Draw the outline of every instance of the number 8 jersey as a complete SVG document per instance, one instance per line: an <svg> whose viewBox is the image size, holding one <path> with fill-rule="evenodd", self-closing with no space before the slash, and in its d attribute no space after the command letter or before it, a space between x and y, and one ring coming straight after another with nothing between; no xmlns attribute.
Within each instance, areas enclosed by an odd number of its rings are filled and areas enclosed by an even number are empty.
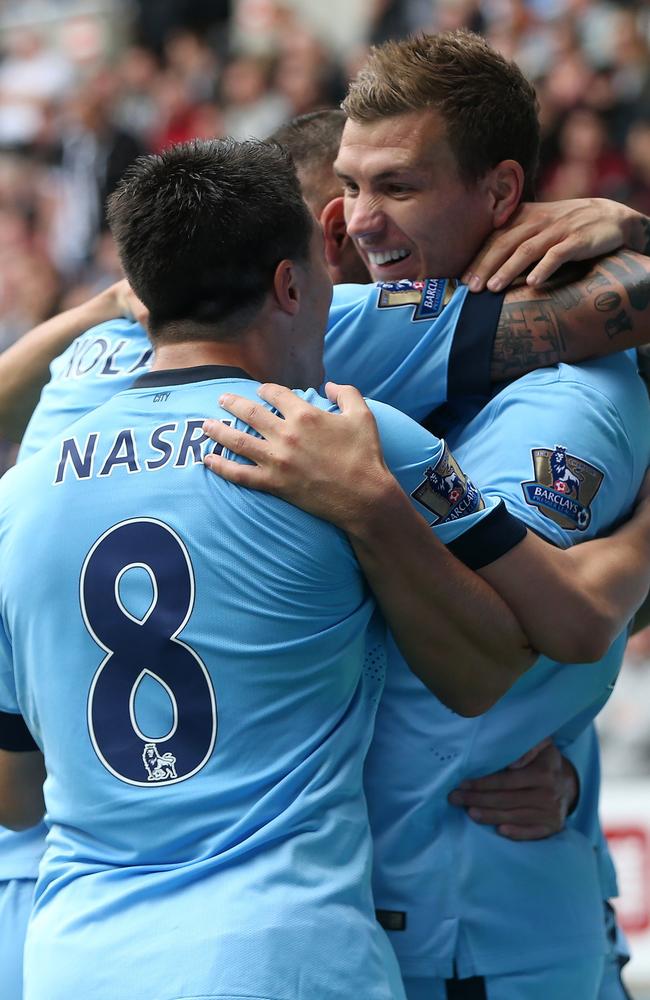
<svg viewBox="0 0 650 1000"><path fill-rule="evenodd" d="M213 367L149 373L8 474L0 485L0 710L8 717L21 713L47 760L46 805L51 826L26 945L25 1000L65 1000L81 986L85 1000L255 997L259 1000L333 1000L345 996L382 1000L404 997L391 950L375 920L370 888L369 834L360 778L384 674L383 629L347 539L341 532L275 498L240 489L210 474L201 461L208 443L200 427L224 390L255 397L256 384L239 371ZM434 493L436 468L450 456L443 444L401 414L378 404L375 409L388 462L417 505L447 541L494 515L469 483L464 493L473 513L461 518Z"/></svg>

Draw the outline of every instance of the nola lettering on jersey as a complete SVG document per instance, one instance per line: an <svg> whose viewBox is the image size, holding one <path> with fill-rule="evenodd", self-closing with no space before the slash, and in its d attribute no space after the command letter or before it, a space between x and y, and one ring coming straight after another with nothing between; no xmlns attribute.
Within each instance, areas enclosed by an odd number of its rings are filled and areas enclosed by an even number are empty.
<svg viewBox="0 0 650 1000"><path fill-rule="evenodd" d="M142 429L137 434L133 428L122 429L108 436L100 432L90 432L82 445L75 437L65 438L61 444L53 485L62 484L68 473L78 481L109 477L116 469L129 474L157 471L170 464L175 468L183 468L190 464L201 463L208 450L220 455L223 446L215 445L202 431L203 418L187 420L183 422L174 421L156 426L142 442ZM223 420L229 426L233 421Z"/></svg>
<svg viewBox="0 0 650 1000"><path fill-rule="evenodd" d="M132 353L129 353L128 360L125 365L125 347L128 351L129 342L125 339L116 340L101 336L91 339L79 339L74 343L65 367L58 375L58 379L84 378L92 371L98 376L113 376L125 373L134 373L142 368L148 367L152 352L151 346L141 351L134 363Z"/></svg>

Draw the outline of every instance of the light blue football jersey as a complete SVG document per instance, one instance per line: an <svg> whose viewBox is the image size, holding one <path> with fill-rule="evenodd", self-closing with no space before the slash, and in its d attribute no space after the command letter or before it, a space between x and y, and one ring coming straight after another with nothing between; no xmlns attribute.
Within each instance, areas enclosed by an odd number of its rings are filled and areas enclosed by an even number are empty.
<svg viewBox="0 0 650 1000"><path fill-rule="evenodd" d="M451 280L430 279L424 282L401 282L378 285L335 285L324 349L326 378L356 385L364 395L393 405L420 421L447 400L450 375L454 391L465 398L489 392L489 363L502 297L486 293L476 296L469 295L467 288ZM44 389L22 441L20 457L27 457L48 442L53 435L128 386L151 364L151 346L143 327L124 319L117 319L94 327L80 336L50 366L50 380ZM465 363L471 351L472 365Z"/></svg>
<svg viewBox="0 0 650 1000"><path fill-rule="evenodd" d="M150 367L153 352L146 333L141 325L123 318L118 318L93 327L75 339L69 347L50 364L50 380L42 390L41 396L23 436L19 453L19 460L28 457L49 442L59 431L122 390L130 386L138 375Z"/></svg>
<svg viewBox="0 0 650 1000"><path fill-rule="evenodd" d="M62 429L118 392L132 384L138 373L149 368L152 350L144 329L138 324L125 319L115 319L92 328L77 338L50 366L50 379L43 391L22 440L17 461L22 461L45 445ZM0 880L36 878L40 859L43 853L46 828L43 823L32 830L16 833L0 827Z"/></svg>
<svg viewBox="0 0 650 1000"><path fill-rule="evenodd" d="M0 615L0 711L22 714L47 759L46 806L51 826L27 940L25 1000L66 1000L81 981L86 1000L109 1000L137 993L138 1000L244 996L273 1000L335 1000L345 995L380 1000L403 997L391 949L375 920L370 883L370 849L362 771L384 675L384 629L346 537L332 526L272 497L243 490L210 474L200 460L209 443L200 430L204 415L225 415L216 402L224 390L256 398L257 385L236 370L209 367L170 373L153 372L84 418L4 477L0 486ZM374 404L387 461L423 515L440 521L440 502L430 474L449 458L443 444L397 411ZM450 504L436 532L446 541L484 525L496 509L466 483L465 496L473 512L459 519ZM304 397L317 406L330 406L310 391Z"/></svg>
<svg viewBox="0 0 650 1000"><path fill-rule="evenodd" d="M367 763L365 782L375 846L374 891L377 905L406 977L492 975L605 952L602 894L612 888L612 871L600 841L597 817L597 760L574 817L563 832L544 841L514 843L447 803L447 795L465 778L479 777L507 766L538 741L548 736L592 767L588 738L583 732L609 696L620 666L625 639L622 635L599 664L560 665L542 657L489 712L477 719L461 719L443 706L408 672L394 647L390 652L386 686ZM454 452L473 479L506 499L511 510L538 532L563 547L606 531L629 512L650 459L649 406L646 392L627 356L622 355L598 362L539 370L504 388L469 425L450 438Z"/></svg>

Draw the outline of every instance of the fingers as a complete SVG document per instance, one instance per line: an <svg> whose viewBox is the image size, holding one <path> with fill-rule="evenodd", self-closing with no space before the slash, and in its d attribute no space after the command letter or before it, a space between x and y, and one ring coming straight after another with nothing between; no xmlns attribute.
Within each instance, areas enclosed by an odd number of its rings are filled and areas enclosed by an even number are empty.
<svg viewBox="0 0 650 1000"><path fill-rule="evenodd" d="M538 286L548 280L560 267L569 262L583 260L591 255L591 248L584 247L581 242L575 238L568 237L540 253L541 259L537 265L531 270L526 279L527 284L531 286Z"/></svg>
<svg viewBox="0 0 650 1000"><path fill-rule="evenodd" d="M354 386L348 385L341 385L331 382L327 382L325 386L326 395L330 402L335 403L343 413L360 412L364 410L370 412L363 396Z"/></svg>
<svg viewBox="0 0 650 1000"><path fill-rule="evenodd" d="M511 791L537 787L541 784L546 785L548 780L546 768L537 768L531 773L531 765L526 768L500 771L477 779L463 781L460 785L458 790L464 792L470 792L474 793Z"/></svg>
<svg viewBox="0 0 650 1000"><path fill-rule="evenodd" d="M527 828L533 830L539 835L540 830L544 831L540 836L546 836L558 832L562 827L562 821L559 815L551 820L545 813L532 809L507 810L491 809L481 809L473 808L468 810L468 814L473 821L480 825L516 827L520 829Z"/></svg>
<svg viewBox="0 0 650 1000"><path fill-rule="evenodd" d="M470 809L489 810L497 809L515 812L523 808L549 811L559 809L550 787L521 790L484 792L454 790L449 797L450 803Z"/></svg>
<svg viewBox="0 0 650 1000"><path fill-rule="evenodd" d="M263 471L257 465L246 465L211 453L204 456L204 463L209 470L224 479L234 484L252 489L267 491L267 486Z"/></svg>
<svg viewBox="0 0 650 1000"><path fill-rule="evenodd" d="M542 824L527 826L519 826L509 823L505 823L497 826L497 832L508 839L515 841L530 841L544 839L560 830L549 829L546 825Z"/></svg>
<svg viewBox="0 0 650 1000"><path fill-rule="evenodd" d="M257 392L260 397L271 405L287 418L291 416L306 412L312 411L313 407L290 389L284 386L272 383L265 383L258 388Z"/></svg>
<svg viewBox="0 0 650 1000"><path fill-rule="evenodd" d="M519 758L510 764L508 769L513 770L520 769L525 767L538 757L538 756L543 750L552 745L550 738L546 738L533 747Z"/></svg>
<svg viewBox="0 0 650 1000"><path fill-rule="evenodd" d="M570 260L580 259L575 239L570 238L562 239L559 233L552 229L524 240L504 263L490 278L488 274L486 284L490 291L497 292L511 284L531 267L535 265L526 278L526 284L534 286L544 283L561 266Z"/></svg>
<svg viewBox="0 0 650 1000"><path fill-rule="evenodd" d="M269 409L249 398L234 394L224 393L219 399L219 404L223 409L254 429L265 437L272 436L277 429L281 419ZM207 420L206 424L222 423L219 421ZM213 435L204 428L204 432Z"/></svg>
<svg viewBox="0 0 650 1000"><path fill-rule="evenodd" d="M248 434L244 431L231 426L219 420L207 419L203 424L203 432L214 441L220 444L233 453L257 463L263 460L268 450L268 443L264 440ZM212 459L218 457L211 453L205 457Z"/></svg>

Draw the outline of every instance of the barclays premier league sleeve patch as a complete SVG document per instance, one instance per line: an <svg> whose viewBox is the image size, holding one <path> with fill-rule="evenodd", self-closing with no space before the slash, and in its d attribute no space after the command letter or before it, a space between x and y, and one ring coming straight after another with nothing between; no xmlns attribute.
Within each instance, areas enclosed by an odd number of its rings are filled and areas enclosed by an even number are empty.
<svg viewBox="0 0 650 1000"><path fill-rule="evenodd" d="M379 309L385 309L411 306L413 310L411 321L432 320L439 316L452 297L458 285L456 279L428 279L424 281L412 281L405 279L399 281L382 283L378 283L379 295L377 305Z"/></svg>
<svg viewBox="0 0 650 1000"><path fill-rule="evenodd" d="M432 524L453 521L482 509L485 505L480 492L463 472L445 443L442 455L435 466L430 466L425 469L425 478L410 495L436 517Z"/></svg>
<svg viewBox="0 0 650 1000"><path fill-rule="evenodd" d="M591 522L590 506L596 495L605 475L591 464L575 456L568 454L565 447L557 446L553 449L538 448L531 451L535 479L521 483L526 503L537 508L541 515L552 520L563 529L585 531Z"/></svg>

